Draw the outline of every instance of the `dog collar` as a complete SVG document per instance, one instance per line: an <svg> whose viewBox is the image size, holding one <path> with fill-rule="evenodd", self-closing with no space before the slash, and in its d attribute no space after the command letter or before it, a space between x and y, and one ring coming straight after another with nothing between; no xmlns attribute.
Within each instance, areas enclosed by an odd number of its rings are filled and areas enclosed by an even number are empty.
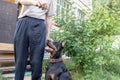
<svg viewBox="0 0 120 80"><path fill-rule="evenodd" d="M50 61L51 63L58 62L62 61L62 58L57 58L59 59L50 59Z"/></svg>

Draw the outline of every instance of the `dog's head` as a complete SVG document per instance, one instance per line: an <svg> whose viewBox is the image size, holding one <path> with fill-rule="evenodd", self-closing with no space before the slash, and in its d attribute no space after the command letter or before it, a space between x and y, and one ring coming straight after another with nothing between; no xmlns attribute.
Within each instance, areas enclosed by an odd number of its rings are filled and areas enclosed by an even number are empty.
<svg viewBox="0 0 120 80"><path fill-rule="evenodd" d="M47 42L47 46L51 48L53 50L48 50L50 49L46 50L51 53L51 58L52 58L56 59L61 57L62 55L62 49L64 48L65 42L60 42L62 43L53 41L48 40Z"/></svg>

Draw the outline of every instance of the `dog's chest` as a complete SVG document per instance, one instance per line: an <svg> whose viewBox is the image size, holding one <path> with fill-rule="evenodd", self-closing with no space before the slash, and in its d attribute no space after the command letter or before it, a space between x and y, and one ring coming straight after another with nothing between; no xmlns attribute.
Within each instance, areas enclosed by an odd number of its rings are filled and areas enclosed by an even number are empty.
<svg viewBox="0 0 120 80"><path fill-rule="evenodd" d="M64 61L59 61L61 62L49 63L48 68L48 73L51 72L57 73L56 72L58 73L65 70L66 68L64 63L62 62Z"/></svg>

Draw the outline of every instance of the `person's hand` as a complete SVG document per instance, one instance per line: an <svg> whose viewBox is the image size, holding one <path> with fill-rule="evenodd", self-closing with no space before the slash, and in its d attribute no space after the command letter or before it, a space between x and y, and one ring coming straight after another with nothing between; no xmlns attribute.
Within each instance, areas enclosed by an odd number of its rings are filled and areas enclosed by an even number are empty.
<svg viewBox="0 0 120 80"><path fill-rule="evenodd" d="M48 46L46 46L45 49L47 52L52 52L54 50Z"/></svg>
<svg viewBox="0 0 120 80"><path fill-rule="evenodd" d="M47 10L48 9L48 5L46 0L39 0L39 1L41 4L40 8L42 8L42 10Z"/></svg>
<svg viewBox="0 0 120 80"><path fill-rule="evenodd" d="M42 8L42 10L47 10L48 9L48 5L46 1L47 0L37 0L33 2L33 5L38 6L40 8Z"/></svg>

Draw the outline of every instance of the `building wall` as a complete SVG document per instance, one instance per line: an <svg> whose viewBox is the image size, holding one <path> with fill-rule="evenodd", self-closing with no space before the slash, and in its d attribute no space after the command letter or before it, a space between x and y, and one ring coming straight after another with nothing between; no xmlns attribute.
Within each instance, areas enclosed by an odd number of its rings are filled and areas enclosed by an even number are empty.
<svg viewBox="0 0 120 80"><path fill-rule="evenodd" d="M57 16L58 20L64 17L65 19L65 13L66 15L70 13L67 12L68 9L72 11L73 10L74 10L74 14L77 18L81 19L79 18L82 18L83 15L89 15L92 11L92 0L56 0L57 2L57 9L56 14L57 12L56 18ZM72 2L72 6L71 4Z"/></svg>
<svg viewBox="0 0 120 80"><path fill-rule="evenodd" d="M0 43L13 43L13 39L14 35L15 24L17 20L17 5L15 4L13 4L3 1L0 0Z"/></svg>

